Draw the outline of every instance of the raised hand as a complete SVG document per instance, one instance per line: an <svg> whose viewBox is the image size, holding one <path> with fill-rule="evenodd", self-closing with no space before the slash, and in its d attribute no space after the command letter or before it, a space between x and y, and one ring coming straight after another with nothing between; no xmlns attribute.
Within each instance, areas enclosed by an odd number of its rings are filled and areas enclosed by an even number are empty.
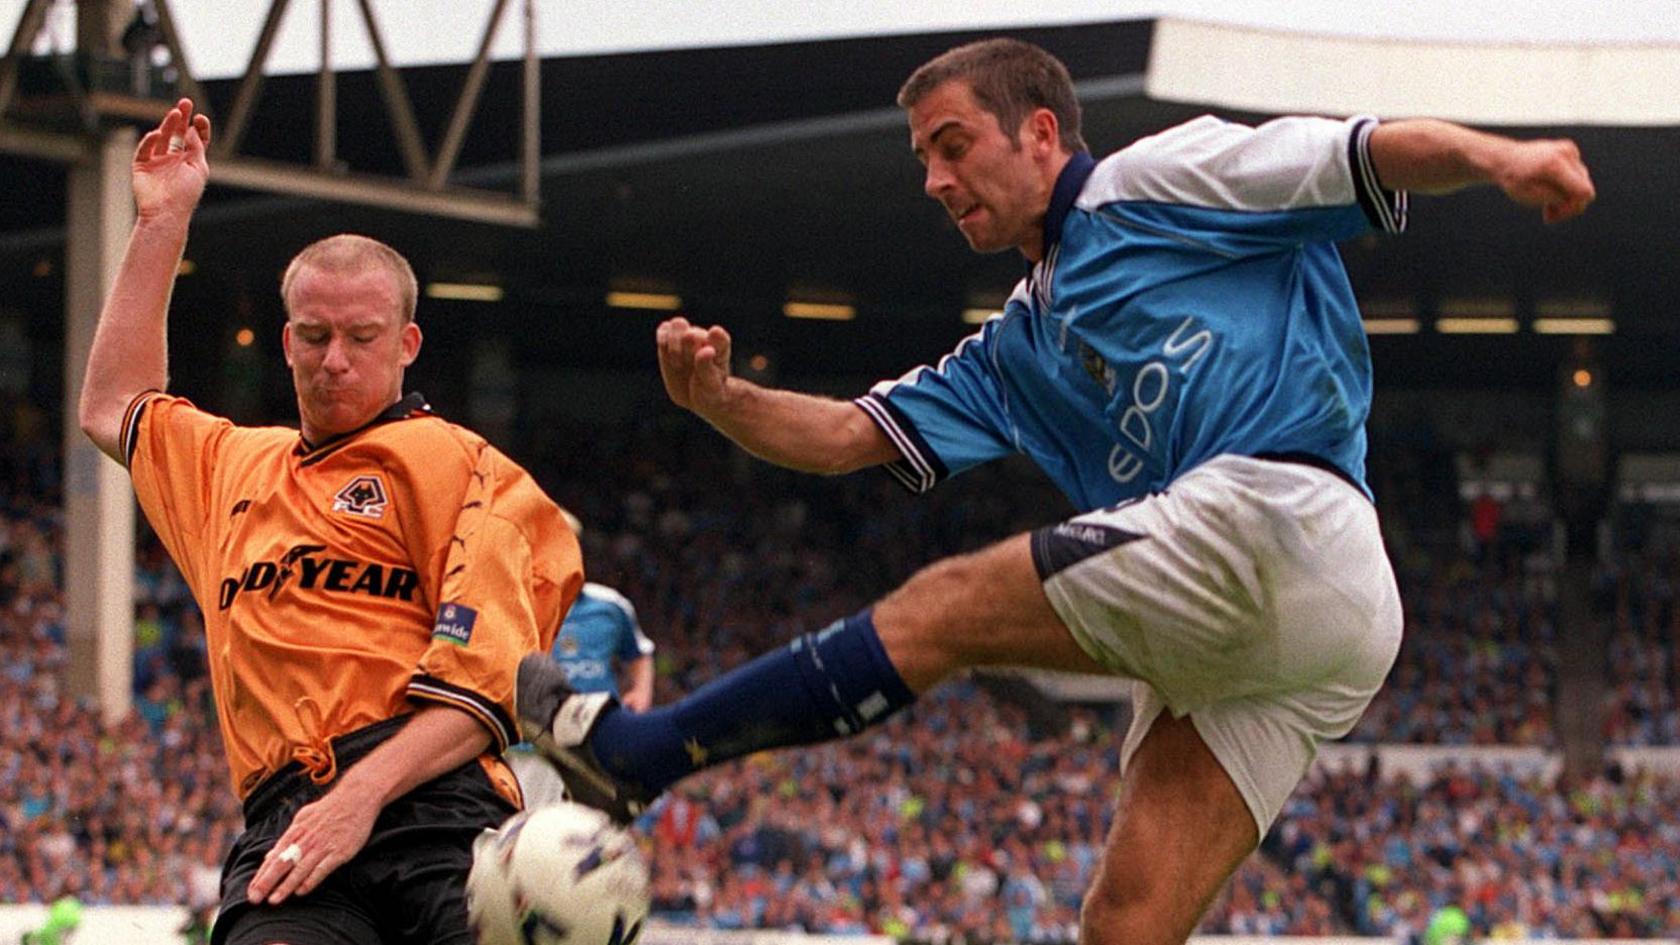
<svg viewBox="0 0 1680 945"><path fill-rule="evenodd" d="M667 391L673 402L704 417L725 406L729 394L731 342L728 332L720 327L703 328L690 324L685 318L677 317L662 323L655 334L661 374Z"/></svg>
<svg viewBox="0 0 1680 945"><path fill-rule="evenodd" d="M1521 205L1541 207L1545 223L1553 223L1582 214L1597 193L1575 142L1564 139L1513 142L1493 176L1494 182L1513 200Z"/></svg>
<svg viewBox="0 0 1680 945"><path fill-rule="evenodd" d="M200 199L208 180L209 171L206 154L211 132L209 119L201 114L195 114L192 100L183 98L165 116L158 126L143 137L136 150L131 171L132 185L138 214L143 218L171 214L190 215Z"/></svg>

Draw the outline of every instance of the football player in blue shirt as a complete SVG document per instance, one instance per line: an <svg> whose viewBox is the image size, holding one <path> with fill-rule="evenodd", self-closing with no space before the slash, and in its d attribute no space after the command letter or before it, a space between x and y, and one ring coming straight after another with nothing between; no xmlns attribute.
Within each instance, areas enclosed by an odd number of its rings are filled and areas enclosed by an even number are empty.
<svg viewBox="0 0 1680 945"><path fill-rule="evenodd" d="M553 659L566 671L570 686L579 693L607 693L617 697L622 706L636 712L646 711L652 704L654 643L640 629L634 606L614 588L586 581L579 596L563 622L552 650ZM619 686L620 677L628 683L621 693Z"/></svg>
<svg viewBox="0 0 1680 945"><path fill-rule="evenodd" d="M1323 742L1348 732L1385 678L1400 643L1402 612L1363 472L1372 372L1361 320L1335 242L1372 230L1402 230L1408 191L1437 194L1489 183L1553 223L1582 213L1595 191L1573 142L1518 141L1432 120L1283 118L1252 128L1203 117L1147 138L1097 162L1085 150L1070 76L1046 51L1009 39L958 47L920 67L900 91L914 153L926 168L925 187L977 252L1019 249L1033 266L1002 312L947 356L848 402L759 387L731 374L728 332L672 319L657 331L661 369L670 396L764 460L829 475L880 464L917 492L974 464L1016 452L1032 457L1084 514L927 567L873 607L756 659L673 704L639 715L566 689L562 672L535 659L522 664L519 707L527 734L568 776L578 799L625 817L689 772L750 751L834 739L876 724L958 669L1004 664L1122 675L1138 680L1114 827L1082 912L1082 945L1182 943L1235 867L1252 852Z"/></svg>

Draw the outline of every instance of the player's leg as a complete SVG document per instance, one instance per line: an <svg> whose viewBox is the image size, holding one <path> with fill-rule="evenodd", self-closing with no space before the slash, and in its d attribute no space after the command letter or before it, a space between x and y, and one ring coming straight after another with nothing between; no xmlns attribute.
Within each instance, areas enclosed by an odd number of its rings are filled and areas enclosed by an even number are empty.
<svg viewBox="0 0 1680 945"><path fill-rule="evenodd" d="M212 945L382 945L379 930L360 898L333 877L307 896L295 897L277 905L247 903L244 890L260 864L262 854L280 834L268 823L243 833L235 842L223 875L223 902L212 926ZM282 828L290 813L276 821Z"/></svg>
<svg viewBox="0 0 1680 945"><path fill-rule="evenodd" d="M1122 749L1122 789L1104 858L1086 896L1080 945L1183 943L1215 894L1254 847L1310 767L1320 743L1349 731L1377 688L1365 678L1382 660L1380 652L1371 664L1297 692L1245 696L1213 703L1178 717L1168 711L1160 694L1148 684L1137 683L1132 727Z"/></svg>
<svg viewBox="0 0 1680 945"><path fill-rule="evenodd" d="M573 796L622 818L633 817L647 800L681 778L709 766L761 750L813 743L850 735L886 719L950 673L969 666L1006 664L1096 672L1104 670L1079 648L1046 599L1034 561L1031 535L1019 535L973 554L946 559L923 570L878 605L768 653L720 677L680 701L639 714L621 711L601 698L571 693L559 668L539 656L527 657L520 669L519 697L522 728L539 750L563 767Z"/></svg>
<svg viewBox="0 0 1680 945"><path fill-rule="evenodd" d="M286 800L284 793L277 793L278 802L262 802L236 839L223 867L221 886L222 903L212 926L211 945L382 945L378 927L362 899L344 887L343 876L336 873L308 895L291 898L277 905L247 902L246 891L267 854L284 831L297 807L307 798ZM348 873L353 868L349 863L340 872Z"/></svg>
<svg viewBox="0 0 1680 945"><path fill-rule="evenodd" d="M960 668L1007 665L1093 673L1109 673L1078 645L1046 597L1032 546L1043 538L1035 533L1016 535L976 553L944 559L922 570L875 606L875 624L888 657L911 689L921 693Z"/></svg>
<svg viewBox="0 0 1680 945"><path fill-rule="evenodd" d="M313 897L286 903L279 907L254 907L228 918L218 918L212 933L215 945L382 945L382 940L376 928L357 912L343 907L344 903L329 903Z"/></svg>
<svg viewBox="0 0 1680 945"><path fill-rule="evenodd" d="M1156 682L1176 707L1253 675L1269 686L1269 667L1252 665L1259 651L1278 652L1257 632L1265 584L1237 516L1223 490L1242 486L1212 469L1199 487L1187 475L1173 493L1080 518L928 566L873 609L862 612L729 672L676 703L637 715L617 710L602 697L573 694L561 669L537 654L520 664L519 712L526 737L560 767L575 798L626 820L671 783L707 766L764 749L813 743L855 733L890 716L946 675L968 666L1010 664L1056 669L1115 672Z"/></svg>
<svg viewBox="0 0 1680 945"><path fill-rule="evenodd" d="M1198 733L1190 717L1176 718L1163 712L1157 715L1130 759L1106 849L1083 906L1079 945L1182 945L1230 874L1258 845L1257 823L1234 783Z"/></svg>
<svg viewBox="0 0 1680 945"><path fill-rule="evenodd" d="M1081 945L1183 943L1212 898L1256 843L1311 764L1317 745L1351 730L1391 666L1400 640L1400 605L1372 507L1356 490L1327 472L1295 464L1233 458L1214 462L1176 484L1170 495L1086 516L1046 532L1040 560L1051 603L1083 646L1116 670L1138 678L1135 722L1122 751L1123 789L1107 850L1082 915Z"/></svg>
<svg viewBox="0 0 1680 945"><path fill-rule="evenodd" d="M423 784L385 807L366 847L359 856L356 890L377 922L384 945L474 945L478 941L470 920L465 890L474 859L475 843L485 831L497 829L516 813L499 780L476 759Z"/></svg>
<svg viewBox="0 0 1680 945"><path fill-rule="evenodd" d="M1222 456L1184 477L1168 492L1125 507L1097 512L928 567L880 604L740 667L674 704L637 716L570 692L559 669L533 656L522 663L519 696L522 727L541 751L568 769L568 784L580 799L624 818L668 785L703 767L759 750L817 742L855 733L911 703L916 693L961 667L1001 664L1112 672L1146 680L1178 714L1243 697L1306 691L1325 684L1367 699L1381 682L1398 644L1400 610L1372 508L1357 490L1326 471L1294 464ZM1339 711L1308 727L1312 737L1337 737L1353 722Z"/></svg>

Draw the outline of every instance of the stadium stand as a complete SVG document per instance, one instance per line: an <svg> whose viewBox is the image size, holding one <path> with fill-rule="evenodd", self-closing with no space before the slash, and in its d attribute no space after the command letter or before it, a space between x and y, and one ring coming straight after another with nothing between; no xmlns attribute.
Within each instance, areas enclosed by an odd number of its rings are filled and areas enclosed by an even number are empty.
<svg viewBox="0 0 1680 945"><path fill-rule="evenodd" d="M1341 247L1367 316L1410 325L1411 337L1371 340L1379 375L1370 475L1408 611L1407 639L1387 686L1335 759L1317 769L1209 912L1201 930L1229 936L1358 935L1417 945L1439 909L1463 907L1475 939L1680 935L1680 606L1673 511L1680 492L1673 306L1680 278L1660 233L1680 177L1650 173L1650 155L1676 152L1670 44L1591 43L1617 15L1569 23L1570 45L1346 46L1365 75L1454 52L1466 67L1423 70L1467 85L1453 106L1502 105L1502 84L1545 107L1479 118L1578 138L1602 189L1591 223L1537 233L1477 194L1451 211L1416 200L1411 238ZM538 230L514 231L213 188L175 291L172 388L245 422L291 417L291 392L279 378L277 273L297 245L344 226L399 235L425 280L484 279L504 303L426 299L427 352L409 379L449 413L468 415L583 517L589 576L625 591L659 645L656 700L669 701L789 636L852 612L929 561L1065 516L1067 503L1024 466L979 469L913 501L881 474L825 479L771 470L667 405L651 368L652 315L602 300L610 288L680 290L684 313L739 328L741 362L766 381L789 368L880 375L949 350L962 307L995 304L1020 272L1015 256L975 259L954 239L936 239L937 212L916 189L892 95L907 69L952 38L896 29L884 36L559 57L541 63L544 220ZM643 945L747 945L740 929L793 930L752 945L874 933L931 945L1069 942L1108 818L1124 704L1062 704L1016 680L958 679L864 741L746 759L684 785L641 820L661 925L643 933ZM85 940L146 945L175 938L179 906L213 902L219 862L239 824L208 696L200 617L162 548L143 534L135 562L133 714L114 725L68 695L62 433L54 412L77 335L61 308L89 279L85 221L66 218L64 175L32 156L4 154L0 166L22 183L0 207L0 567L0 945L66 893L96 907ZM1470 480L1488 444L1520 449L1529 468L1555 470L1567 430L1557 396L1588 365L1603 412L1586 445L1666 451L1643 499L1670 504L1623 509L1595 547L1591 647L1607 642L1580 699L1579 627L1563 611L1563 501L1543 490L1510 496ZM1142 21L1019 30L1061 52L1080 81L1098 151L1219 106L1144 89L1156 24ZM520 63L495 62L452 184L511 185ZM241 153L262 160L304 159L323 97L308 71L270 77ZM424 138L436 141L467 66L406 69ZM377 134L314 141L317 162L401 175L398 150ZM809 288L859 302L854 325L789 325L781 304ZM362 71L336 85L346 125L378 124L379 81ZM1490 306L1513 322L1514 336L1447 338L1439 318ZM1167 23L1201 78L1246 78L1244 69L1205 70L1211 23ZM1540 338L1537 319L1562 313L1621 323L1608 338ZM1625 764L1563 772L1581 741L1574 715ZM1414 83L1348 84L1345 69L1323 69L1323 82L1363 95ZM205 89L221 121L242 93L218 79ZM548 412L569 399L593 421L551 421ZM0 139L16 133L17 99L0 107ZM857 392L825 376L812 389ZM1500 17L1492 29L1545 17Z"/></svg>
<svg viewBox="0 0 1680 945"><path fill-rule="evenodd" d="M1465 745L1464 763L1418 779L1372 767L1322 770L1300 791L1203 923L1207 933L1415 936L1436 907L1460 904L1483 935L1580 937L1670 935L1680 929L1680 832L1663 822L1680 798L1680 779L1630 770L1571 780L1477 765L1476 745L1550 746L1555 595L1544 556L1519 543L1464 542L1456 529L1400 520L1411 536L1402 570L1411 634L1388 689L1355 734L1361 742ZM985 679L952 682L866 740L756 757L706 775L666 798L640 822L652 855L657 918L712 929L770 928L834 934L883 933L911 942L1067 942L1107 827L1124 707L1018 705ZM238 822L208 704L198 615L167 558L152 541L137 555L135 714L113 727L60 692L65 662L57 513L50 501L57 474L52 425L12 402L0 477L0 901L42 903L69 892L92 904L202 904ZM742 462L706 430L656 419L614 429L549 431L555 443L586 435L599 445L595 461L534 447L528 461L591 523L585 542L591 573L626 590L660 644L660 699L694 688L764 645L847 612L919 564L1060 515L1060 499L1017 467L969 474L920 502L899 497L884 477L803 478ZM1672 595L1651 572L1671 567L1631 554L1602 568L1599 595L1625 624L1610 662L1631 679L1665 688ZM1614 730L1672 744L1673 723L1623 702L1610 685Z"/></svg>
<svg viewBox="0 0 1680 945"><path fill-rule="evenodd" d="M1680 636L1680 608L1675 607L1675 594L1680 575L1680 563L1671 552L1641 549L1620 557L1602 566L1597 579L1596 602L1599 618L1611 622L1612 632L1608 661L1608 680L1603 717L1603 733L1606 743L1639 746L1680 744L1680 709L1674 696L1680 677L1680 654L1675 645Z"/></svg>

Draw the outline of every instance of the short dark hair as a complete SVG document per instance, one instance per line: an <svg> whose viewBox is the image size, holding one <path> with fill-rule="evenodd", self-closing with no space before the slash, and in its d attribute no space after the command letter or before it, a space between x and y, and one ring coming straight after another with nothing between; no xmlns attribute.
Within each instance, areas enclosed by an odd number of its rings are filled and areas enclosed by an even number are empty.
<svg viewBox="0 0 1680 945"><path fill-rule="evenodd" d="M1028 116L1037 108L1048 108L1058 120L1060 145L1070 153L1087 150L1080 128L1081 111L1067 67L1047 51L1035 45L1009 38L996 38L967 44L950 50L920 66L901 87L896 100L901 108L910 109L929 93L952 80L966 80L980 106L995 116L1004 132L1013 139Z"/></svg>

